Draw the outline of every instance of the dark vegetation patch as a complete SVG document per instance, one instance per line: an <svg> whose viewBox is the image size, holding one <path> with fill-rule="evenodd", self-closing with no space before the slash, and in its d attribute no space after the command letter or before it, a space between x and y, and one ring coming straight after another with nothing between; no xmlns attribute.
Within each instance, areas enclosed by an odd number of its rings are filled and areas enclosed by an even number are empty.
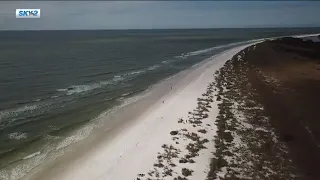
<svg viewBox="0 0 320 180"><path fill-rule="evenodd" d="M187 176L185 177L190 176L191 176L193 171L186 168L183 168L182 171L182 175Z"/></svg>
<svg viewBox="0 0 320 180"><path fill-rule="evenodd" d="M187 163L189 161L185 158L183 158L179 160L179 163Z"/></svg>
<svg viewBox="0 0 320 180"><path fill-rule="evenodd" d="M178 131L171 131L170 134L173 135L177 135L178 133Z"/></svg>
<svg viewBox="0 0 320 180"><path fill-rule="evenodd" d="M185 121L184 122L183 118L180 118L178 121L178 123L184 123Z"/></svg>
<svg viewBox="0 0 320 180"><path fill-rule="evenodd" d="M174 180L189 180L185 177L177 176L179 177L174 178Z"/></svg>
<svg viewBox="0 0 320 180"><path fill-rule="evenodd" d="M200 129L200 130L197 131L204 134L208 132L204 129Z"/></svg>
<svg viewBox="0 0 320 180"><path fill-rule="evenodd" d="M146 175L144 174L138 174L138 176L143 177Z"/></svg>

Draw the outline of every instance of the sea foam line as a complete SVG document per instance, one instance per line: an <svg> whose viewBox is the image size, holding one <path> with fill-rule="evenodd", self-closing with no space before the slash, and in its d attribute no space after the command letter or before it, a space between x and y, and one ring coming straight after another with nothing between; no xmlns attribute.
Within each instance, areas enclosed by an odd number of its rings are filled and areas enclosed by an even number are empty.
<svg viewBox="0 0 320 180"><path fill-rule="evenodd" d="M199 50L186 53L182 53L181 55L175 57L178 58L186 58L186 57L198 55L210 52L214 50L225 48L232 47L230 46L240 45L245 43L249 43L247 41L245 42L238 42L225 45L222 45L208 48Z"/></svg>
<svg viewBox="0 0 320 180"><path fill-rule="evenodd" d="M19 132L16 132L8 134L8 138L11 139L18 140L22 139L26 139L27 137L27 133Z"/></svg>
<svg viewBox="0 0 320 180"><path fill-rule="evenodd" d="M130 72L118 75L116 75L111 79L104 81L97 82L89 84L79 85L73 85L67 88L59 89L57 89L57 91L62 92L66 92L66 95L71 95L79 93L83 93L87 92L100 88L102 88L108 85L116 84L120 82L122 82L130 78L132 78L150 71L153 71L161 67L160 63L146 68Z"/></svg>
<svg viewBox="0 0 320 180"><path fill-rule="evenodd" d="M245 41L237 42L224 45L221 45L208 48L199 50L186 53L182 53L181 55L177 56L174 57L178 58L182 58L184 59L190 56L193 56L202 54L212 52L210 51L226 48L231 48L229 47L244 45L248 43L252 43L257 42L268 38L263 38L261 39L257 39Z"/></svg>
<svg viewBox="0 0 320 180"><path fill-rule="evenodd" d="M40 155L41 152L39 151L34 153L33 153L23 158L24 159L29 159L35 156Z"/></svg>

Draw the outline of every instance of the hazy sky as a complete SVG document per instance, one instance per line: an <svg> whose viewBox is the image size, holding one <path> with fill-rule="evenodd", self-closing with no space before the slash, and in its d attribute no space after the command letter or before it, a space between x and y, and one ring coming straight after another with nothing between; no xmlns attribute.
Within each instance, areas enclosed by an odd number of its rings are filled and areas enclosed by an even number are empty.
<svg viewBox="0 0 320 180"><path fill-rule="evenodd" d="M260 1L225 2L217 1L189 1L185 2L181 1L127 1L89 1L55 2L41 1L3 2L0 2L0 30L7 30L42 29L146 29L169 28L210 28L233 27L270 27L315 26L320 27L320 2L314 1L307 2L297 1L276 2ZM41 8L41 19L15 19L15 8Z"/></svg>

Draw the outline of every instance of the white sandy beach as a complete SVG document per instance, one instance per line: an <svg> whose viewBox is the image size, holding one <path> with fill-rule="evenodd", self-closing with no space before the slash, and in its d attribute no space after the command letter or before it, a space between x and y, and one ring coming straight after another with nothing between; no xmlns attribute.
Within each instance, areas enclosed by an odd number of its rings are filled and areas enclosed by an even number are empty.
<svg viewBox="0 0 320 180"><path fill-rule="evenodd" d="M168 93L156 100L154 104L147 109L144 105L138 102L135 106L136 116L131 116L127 114L126 118L130 121L130 117L135 118L132 122L125 123L116 127L112 132L101 134L94 139L99 139L99 143L89 143L89 145L79 145L68 153L46 167L42 168L37 172L32 173L28 179L87 180L115 180L136 179L139 174L146 174L151 170L153 170L153 166L157 159L157 155L163 151L162 144L173 145L178 149L182 151L179 156L184 155L185 147L188 143L187 139L180 138L177 145L173 140L170 131L185 128L190 132L196 132L200 129L206 128L207 133L201 135L201 138L207 138L210 142L206 144L207 149L200 151L193 164L183 164L175 163L177 166L172 169L175 176L181 175L181 168L186 167L194 171L187 179L205 179L209 168L210 159L214 150L214 143L213 141L216 129L214 122L218 110L216 101L210 104L212 107L209 114L209 117L203 120L203 127L194 127L189 124L184 124L178 123L179 118L187 118L189 112L196 108L197 104L197 98L206 92L207 85L214 81L213 74L218 69L228 60L239 51L253 44L249 44L228 50L209 59L197 65L186 72L182 72L179 76L163 82L158 85L155 89L167 88ZM173 179L173 176L168 176L162 179ZM100 137L102 136L108 136L108 138ZM209 124L212 126L205 126Z"/></svg>

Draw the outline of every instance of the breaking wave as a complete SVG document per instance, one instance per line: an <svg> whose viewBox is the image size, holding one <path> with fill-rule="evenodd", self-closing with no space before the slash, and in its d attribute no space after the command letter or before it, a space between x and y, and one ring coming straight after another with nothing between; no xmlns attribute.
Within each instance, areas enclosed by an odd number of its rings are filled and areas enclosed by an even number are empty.
<svg viewBox="0 0 320 180"><path fill-rule="evenodd" d="M35 156L40 155L40 151L33 153L23 158L24 159L29 159Z"/></svg>
<svg viewBox="0 0 320 180"><path fill-rule="evenodd" d="M147 69L148 71L152 71L160 67L160 65L154 65L152 66L151 66Z"/></svg>
<svg viewBox="0 0 320 180"><path fill-rule="evenodd" d="M202 54L209 53L215 50L223 49L228 48L235 46L237 46L248 43L253 42L261 40L259 39L255 40L252 40L240 42L232 43L226 45L222 45L209 48L199 50L186 53L182 53L181 55L177 56L174 57L179 58L180 58L184 59L191 56L194 56Z"/></svg>
<svg viewBox="0 0 320 180"><path fill-rule="evenodd" d="M110 81L102 81L100 82L94 83L86 85L73 85L65 89L57 89L57 91L64 92L66 92L67 95L71 95L76 93L80 93L90 91L104 86L113 83Z"/></svg>
<svg viewBox="0 0 320 180"><path fill-rule="evenodd" d="M2 122L2 120L8 118L6 117L18 116L20 114L27 112L31 112L37 109L38 107L38 105L25 105L25 106L9 110L0 111L0 122Z"/></svg>
<svg viewBox="0 0 320 180"><path fill-rule="evenodd" d="M116 84L120 82L126 81L128 79L133 78L137 76L145 73L151 71L153 71L161 67L160 63L146 68L130 72L119 75L116 75L111 79L104 81L97 82L89 84L81 85L73 85L67 88L62 89L58 89L55 91L64 92L67 94L65 95L71 95L75 94L88 92L99 88L102 88L108 85L112 85Z"/></svg>
<svg viewBox="0 0 320 180"><path fill-rule="evenodd" d="M316 36L312 36L308 37L302 37L303 40L310 40L314 42L320 42L320 37Z"/></svg>
<svg viewBox="0 0 320 180"><path fill-rule="evenodd" d="M0 110L0 128L2 128L9 124L13 123L20 117L35 116L44 113L44 112L53 108L60 107L62 102L68 101L68 99L57 99L65 95L69 96L77 94L82 94L87 93L96 89L102 88L111 85L115 85L122 82L140 75L144 74L144 73L153 71L161 67L160 63L145 68L118 75L113 76L113 78L103 81L95 82L90 84L76 85L72 85L66 88L57 89L55 90L59 92L64 94L58 94L50 96L49 101L45 101L45 99L39 99L33 100L28 104L18 107L10 109ZM71 97L70 96L69 101Z"/></svg>
<svg viewBox="0 0 320 180"><path fill-rule="evenodd" d="M27 137L27 133L19 132L16 132L8 134L8 138L14 140L26 139Z"/></svg>

